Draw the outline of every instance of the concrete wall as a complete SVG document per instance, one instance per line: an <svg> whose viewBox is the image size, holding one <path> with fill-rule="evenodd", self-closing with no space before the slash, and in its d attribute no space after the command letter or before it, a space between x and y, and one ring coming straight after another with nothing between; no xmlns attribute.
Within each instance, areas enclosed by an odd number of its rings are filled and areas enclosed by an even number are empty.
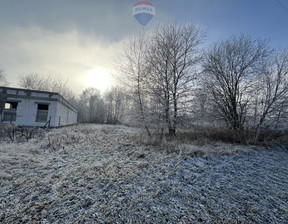
<svg viewBox="0 0 288 224"><path fill-rule="evenodd" d="M16 118L16 121L11 122L16 125L27 126L44 126L47 121L51 118L50 123L50 127L55 127L69 125L77 123L77 112L62 96L57 93L46 92L40 91L27 90L11 88L6 88L0 87L0 95L3 94L1 99L3 105L3 100L8 101L14 102L18 102ZM37 110L38 104L49 104L47 120L42 122L36 122ZM10 123L10 121L3 121L3 118L4 110L1 114L1 123ZM60 126L59 123L59 116L60 118Z"/></svg>
<svg viewBox="0 0 288 224"><path fill-rule="evenodd" d="M62 104L63 103L59 103L57 104L56 121L56 126L62 126L69 125L77 123L77 112Z"/></svg>
<svg viewBox="0 0 288 224"><path fill-rule="evenodd" d="M52 124L54 119L55 121L56 115L57 105L57 101L42 100L24 99L22 101L18 103L16 121L12 123L17 125L30 126L44 126L51 116L51 122ZM38 103L43 104L48 104L49 106L47 120L44 122L36 122L37 109Z"/></svg>

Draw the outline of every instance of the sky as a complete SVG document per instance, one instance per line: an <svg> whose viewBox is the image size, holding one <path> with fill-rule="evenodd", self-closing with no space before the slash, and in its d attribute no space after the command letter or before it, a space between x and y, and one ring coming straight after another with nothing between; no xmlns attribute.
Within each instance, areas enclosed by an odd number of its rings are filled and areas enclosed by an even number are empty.
<svg viewBox="0 0 288 224"><path fill-rule="evenodd" d="M4 71L10 87L18 87L19 76L34 73L44 75L60 76L63 80L67 80L72 90L78 94L88 87L94 87L103 91L109 87L113 81L111 77L112 62L121 54L123 43L130 36L142 29L140 25L132 15L132 7L138 0L0 0L0 70ZM149 0L153 3L156 12L154 18L143 28L147 32L151 32L161 23L169 21L175 21L180 24L191 22L198 25L207 32L207 39L204 46L210 46L217 41L221 41L238 34L247 34L255 38L267 39L272 47L288 48L288 0L160 0Z"/></svg>

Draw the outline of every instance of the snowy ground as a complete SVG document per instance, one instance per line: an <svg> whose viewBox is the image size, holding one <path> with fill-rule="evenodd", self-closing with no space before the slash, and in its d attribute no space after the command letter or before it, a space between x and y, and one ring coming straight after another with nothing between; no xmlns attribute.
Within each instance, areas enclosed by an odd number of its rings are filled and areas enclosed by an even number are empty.
<svg viewBox="0 0 288 224"><path fill-rule="evenodd" d="M0 223L288 223L288 150L276 148L272 149L264 149L217 143L212 145L166 144L161 147L138 145L135 140L136 130L121 126L77 125L77 126L55 129L27 142L0 143Z"/></svg>

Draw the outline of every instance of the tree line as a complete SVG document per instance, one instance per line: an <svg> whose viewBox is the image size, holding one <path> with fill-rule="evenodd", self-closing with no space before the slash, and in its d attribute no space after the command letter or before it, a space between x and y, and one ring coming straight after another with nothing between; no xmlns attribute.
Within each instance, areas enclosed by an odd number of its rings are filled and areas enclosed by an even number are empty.
<svg viewBox="0 0 288 224"><path fill-rule="evenodd" d="M196 126L200 127L224 129L239 136L245 135L252 141L257 141L263 131L287 130L288 96L288 53L286 49L276 49L271 47L268 41L261 39L254 39L250 36L242 34L233 36L225 40L214 43L211 47L204 48L203 44L206 38L206 33L199 27L191 23L180 25L176 23L167 23L159 26L155 31L148 35L142 32L133 36L127 41L122 55L117 64L119 79L128 87L134 103L132 106L136 116L136 120L146 131L150 137L152 131L157 130L161 137L165 132L174 135L178 129L192 129Z"/></svg>
<svg viewBox="0 0 288 224"><path fill-rule="evenodd" d="M234 133L247 133L256 141L264 130L287 130L288 96L288 53L286 49L276 49L271 47L268 41L261 39L255 39L248 35L235 35L225 40L216 42L211 47L205 47L206 33L198 26L191 23L180 25L176 23L166 23L160 25L151 33L140 32L133 35L125 42L122 53L114 63L114 76L118 81L118 87L113 87L102 95L98 89L88 88L76 97L68 87L67 82L51 77L45 78L36 74L23 75L19 81L19 87L59 92L73 104L78 111L79 122L105 123L114 124L120 123L142 127L149 136L157 134L161 139L166 132L171 136L176 134L177 130L192 129L196 127L215 128L225 129ZM7 81L1 72L0 80Z"/></svg>

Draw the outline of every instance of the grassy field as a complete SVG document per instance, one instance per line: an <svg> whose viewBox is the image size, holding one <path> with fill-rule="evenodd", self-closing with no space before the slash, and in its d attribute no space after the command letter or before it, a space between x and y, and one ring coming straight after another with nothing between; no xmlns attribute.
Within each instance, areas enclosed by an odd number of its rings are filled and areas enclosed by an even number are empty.
<svg viewBox="0 0 288 224"><path fill-rule="evenodd" d="M279 148L265 148L224 144L223 143L191 144L164 143L159 146L137 144L137 140L141 134L135 129L122 126L117 126L80 124L75 126L51 130L47 132L43 130L28 141L24 140L11 142L8 138L0 143L0 223L288 223L288 150Z"/></svg>

